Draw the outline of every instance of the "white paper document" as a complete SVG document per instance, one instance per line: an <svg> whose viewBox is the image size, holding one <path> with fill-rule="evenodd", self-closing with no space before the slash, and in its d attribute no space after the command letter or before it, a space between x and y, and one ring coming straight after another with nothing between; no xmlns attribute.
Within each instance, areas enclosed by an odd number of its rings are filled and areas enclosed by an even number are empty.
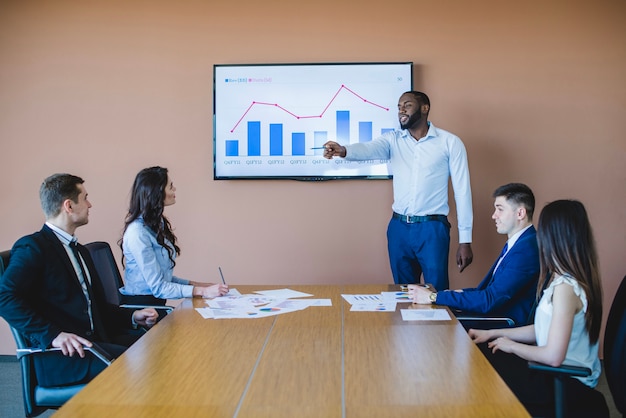
<svg viewBox="0 0 626 418"><path fill-rule="evenodd" d="M360 295L346 294L342 294L342 296L346 301L352 305L359 304L377 304L383 302L380 294L364 294Z"/></svg>
<svg viewBox="0 0 626 418"><path fill-rule="evenodd" d="M287 299L291 297L313 296L309 294L290 290L291 289L279 289L275 291L268 291L269 295L263 293L267 291L256 292L260 294L250 294L242 295L238 292L239 296L229 294L225 296L217 297L206 301L208 307L204 308L195 308L203 318L208 319L249 318L259 318L293 312L305 309L312 306L332 306L332 301L329 299Z"/></svg>
<svg viewBox="0 0 626 418"><path fill-rule="evenodd" d="M313 295L306 293L289 289L273 289L271 290L256 291L255 293L275 298L276 299L286 299L302 297L308 297Z"/></svg>
<svg viewBox="0 0 626 418"><path fill-rule="evenodd" d="M273 307L254 307L247 309L243 308L231 309L223 309L206 307L208 308L195 308L205 319L236 319L259 318L278 315L295 311L292 309L284 309Z"/></svg>
<svg viewBox="0 0 626 418"><path fill-rule="evenodd" d="M241 296L241 294L237 289L233 288L231 289L229 289L229 292L224 296Z"/></svg>
<svg viewBox="0 0 626 418"><path fill-rule="evenodd" d="M411 303L412 299L409 297L408 292L398 291L393 292L381 292L382 301L386 302L407 303Z"/></svg>
<svg viewBox="0 0 626 418"><path fill-rule="evenodd" d="M375 312L395 312L396 308L396 302L381 302L377 303L355 304L354 303L351 307L350 311Z"/></svg>
<svg viewBox="0 0 626 418"><path fill-rule="evenodd" d="M297 310L301 310L307 308L311 306L332 306L332 303L330 299L286 299L270 303L265 307L276 307L286 309Z"/></svg>
<svg viewBox="0 0 626 418"><path fill-rule="evenodd" d="M451 320L447 310L445 309L401 309L402 318L406 321L447 321Z"/></svg>
<svg viewBox="0 0 626 418"><path fill-rule="evenodd" d="M205 319L211 319L214 317L213 314L213 310L207 307L208 308L196 308L196 311Z"/></svg>

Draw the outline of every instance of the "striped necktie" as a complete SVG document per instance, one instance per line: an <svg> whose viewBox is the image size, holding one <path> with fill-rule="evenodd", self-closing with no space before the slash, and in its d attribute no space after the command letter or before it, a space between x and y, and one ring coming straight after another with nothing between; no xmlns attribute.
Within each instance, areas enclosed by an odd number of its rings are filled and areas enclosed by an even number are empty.
<svg viewBox="0 0 626 418"><path fill-rule="evenodd" d="M87 275L85 266L84 265L77 245L77 241L71 241L69 245L71 248L80 270L77 275L78 275L80 283L88 305L88 312L92 331L94 330L93 319L90 294L87 281L89 276Z"/></svg>

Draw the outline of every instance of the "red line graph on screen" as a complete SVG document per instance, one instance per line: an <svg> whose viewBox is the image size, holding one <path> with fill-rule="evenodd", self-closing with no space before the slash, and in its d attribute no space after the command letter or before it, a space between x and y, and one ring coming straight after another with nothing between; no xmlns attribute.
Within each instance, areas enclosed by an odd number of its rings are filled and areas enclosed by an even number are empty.
<svg viewBox="0 0 626 418"><path fill-rule="evenodd" d="M245 111L230 131L230 133L233 133L251 110L255 106L273 106L292 116L297 119L302 119L319 118L323 117L326 112L338 95L344 90L350 93L359 99L366 103L389 112L390 109L379 104L369 101L346 86L343 83L319 115L298 115L283 107L277 103L270 103L253 101Z"/></svg>

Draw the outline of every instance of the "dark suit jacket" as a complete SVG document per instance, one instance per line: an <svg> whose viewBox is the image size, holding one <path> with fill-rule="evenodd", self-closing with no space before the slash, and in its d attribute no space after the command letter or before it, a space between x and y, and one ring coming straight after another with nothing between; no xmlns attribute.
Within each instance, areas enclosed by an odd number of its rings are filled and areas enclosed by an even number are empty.
<svg viewBox="0 0 626 418"><path fill-rule="evenodd" d="M460 310L464 313L494 316L504 316L513 319L517 325L526 325L534 319L529 317L534 304L540 268L536 233L536 229L532 226L524 232L505 256L495 273L493 274L497 261L493 265L481 283L475 288L466 289L462 292L446 291L437 293L437 304L446 305L453 309Z"/></svg>
<svg viewBox="0 0 626 418"><path fill-rule="evenodd" d="M87 303L77 275L63 245L51 229L45 225L41 231L22 238L15 243L11 251L10 262L0 280L0 315L30 341L34 347L49 348L54 338L62 331L76 334L94 342L111 342L113 336L120 333L123 328L130 328L132 311L106 303L102 286L88 251L79 245L79 249L92 277L90 291L95 332L91 331ZM39 381L43 386L79 382L87 372L88 363L75 358L66 357L58 362L49 362L37 368Z"/></svg>

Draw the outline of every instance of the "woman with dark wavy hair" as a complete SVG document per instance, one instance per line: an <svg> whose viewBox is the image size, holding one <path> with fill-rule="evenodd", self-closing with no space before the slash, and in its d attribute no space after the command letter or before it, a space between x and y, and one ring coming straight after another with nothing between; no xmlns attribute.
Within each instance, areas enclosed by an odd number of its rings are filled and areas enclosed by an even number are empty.
<svg viewBox="0 0 626 418"><path fill-rule="evenodd" d="M214 284L191 281L174 276L173 271L180 249L170 223L163 213L165 207L176 203L175 188L166 168L156 166L141 170L136 176L131 193L129 211L126 217L123 236L119 243L122 249L125 271L125 286L119 290L124 296L124 303L164 305L167 299L198 297L214 297L226 294L229 288L223 284Z"/></svg>
<svg viewBox="0 0 626 418"><path fill-rule="evenodd" d="M546 374L537 374L529 370L527 360L554 366L565 364L589 368L593 372L587 377L572 377L566 381L568 407L573 417L580 413L585 417L584 407L588 404L602 405L602 395L592 390L596 385L601 372L601 366L598 356L598 347L602 316L602 296L596 248L589 219L582 203L575 200L558 200L546 205L539 216L537 234L541 271L537 293L538 303L533 324L525 327L489 330L469 330L469 336L477 343L487 342L487 357L520 400L533 415L553 408L553 386ZM595 409L593 416L608 416L608 410Z"/></svg>

